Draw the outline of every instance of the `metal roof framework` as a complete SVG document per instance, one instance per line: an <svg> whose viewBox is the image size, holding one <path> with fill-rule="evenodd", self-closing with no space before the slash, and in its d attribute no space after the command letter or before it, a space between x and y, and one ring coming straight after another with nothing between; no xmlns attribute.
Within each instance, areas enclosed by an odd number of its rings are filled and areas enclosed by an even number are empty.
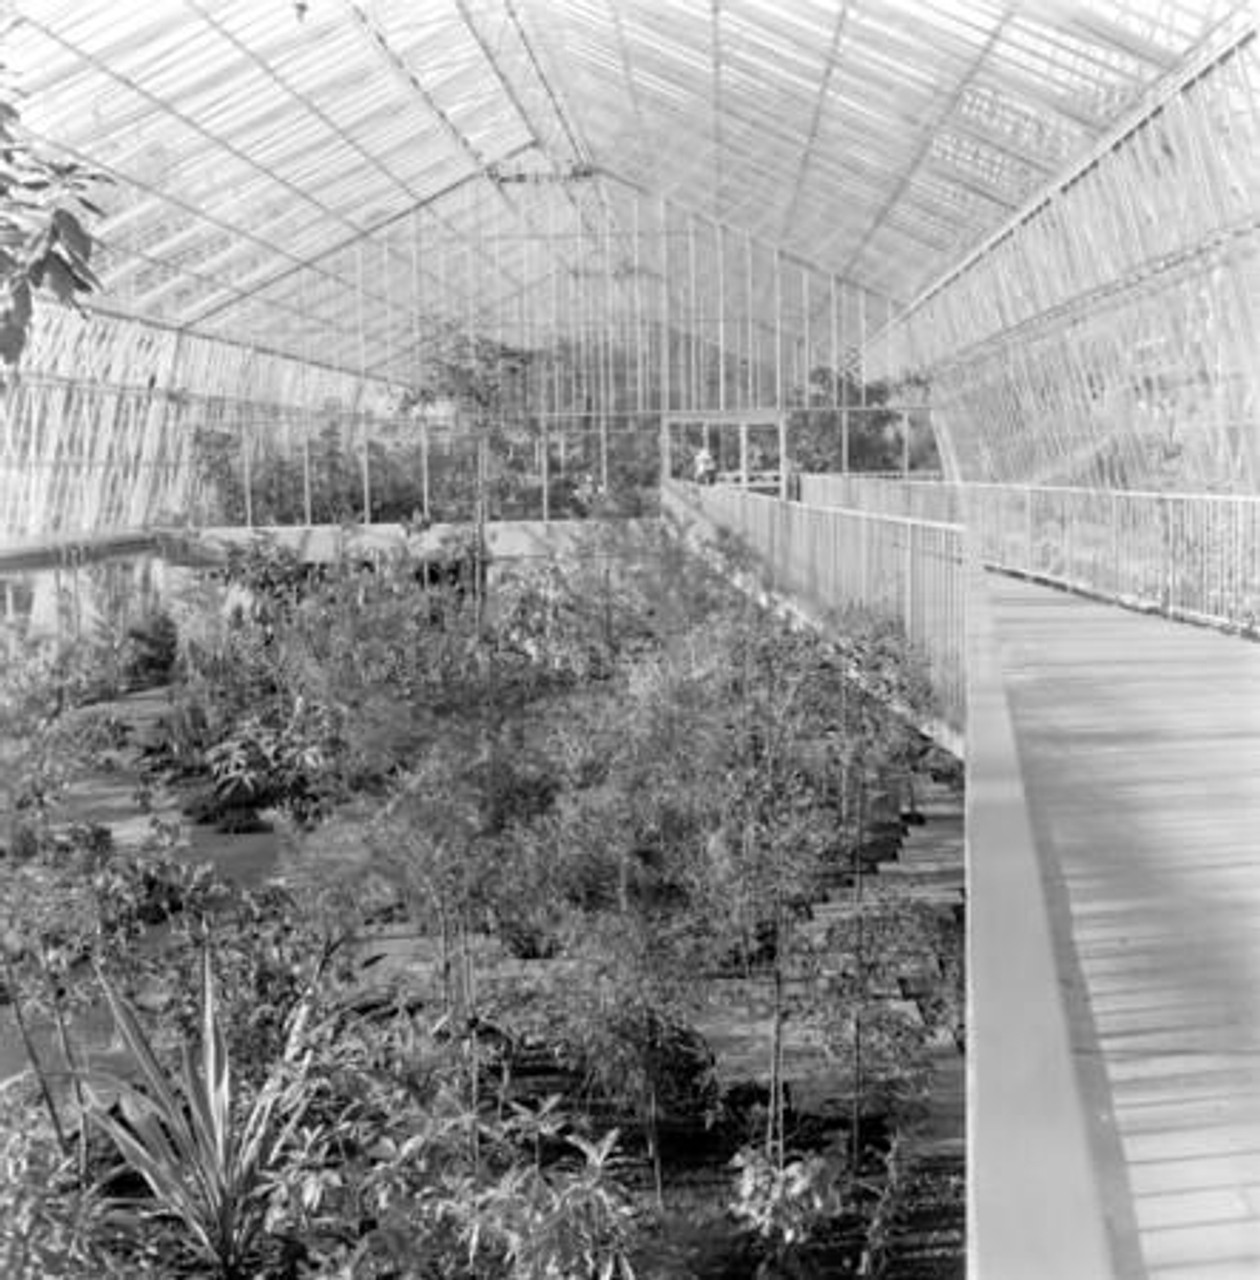
<svg viewBox="0 0 1260 1280"><path fill-rule="evenodd" d="M0 531L10 535L191 520L370 518L431 498L430 460L457 493L485 413L451 399L452 369L472 356L493 394L501 448L546 518L554 470L640 485L659 423L782 419L806 407L845 427L874 384L916 376L915 401L930 383L933 425L950 475L965 479L1260 492L1260 289L1260 51L1255 14L1245 0L118 0L0 0L6 63L32 144L103 172L95 265L105 285L84 314L42 306L20 375L0 393Z"/></svg>
<svg viewBox="0 0 1260 1280"><path fill-rule="evenodd" d="M1154 84L1172 72L1235 7L1225 0L528 0L116 0L15 0L5 55L33 141L91 163L113 179L102 195L99 308L180 332L223 338L399 384L414 384L427 350L454 326L525 346L611 332L684 331L688 342L721 340L735 363L768 365L757 335L772 316L810 360L860 347L882 318L903 307L1100 138Z"/></svg>

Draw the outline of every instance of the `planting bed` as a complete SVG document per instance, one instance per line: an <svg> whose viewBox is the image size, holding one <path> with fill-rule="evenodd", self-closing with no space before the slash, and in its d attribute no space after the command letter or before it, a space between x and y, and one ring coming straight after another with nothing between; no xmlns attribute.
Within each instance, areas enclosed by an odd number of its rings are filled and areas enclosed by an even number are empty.
<svg viewBox="0 0 1260 1280"><path fill-rule="evenodd" d="M31 720L30 759L52 759L53 733L94 743L52 787L10 793L9 898L31 897L31 915L7 920L8 983L51 1089L43 1098L30 1075L7 1086L10 1223L45 1221L39 1239L7 1229L4 1274L38 1276L55 1251L64 1274L325 1276L758 1276L961 1275L961 803L954 766L841 678L824 649L724 589L708 568L666 548L667 561L593 595L554 578L499 585L492 610L453 587L418 598L409 575L354 570L309 584L285 561L253 566L254 613L223 624L204 612L187 621L176 683L77 711L58 728ZM111 1134L144 1133L134 1095L140 1037L151 1041L154 1069L179 1073L179 1047L207 1053L212 1026L232 1064L239 1114L297 1071L275 1104L293 1118L222 1240L196 1243L197 1205L171 1202ZM140 1215L124 1240L99 1221L90 1181L105 1174L164 1212ZM877 623L856 644L887 686L913 661ZM65 1064L123 1071L89 1096ZM136 1011L130 1030L103 1014L102 991Z"/></svg>

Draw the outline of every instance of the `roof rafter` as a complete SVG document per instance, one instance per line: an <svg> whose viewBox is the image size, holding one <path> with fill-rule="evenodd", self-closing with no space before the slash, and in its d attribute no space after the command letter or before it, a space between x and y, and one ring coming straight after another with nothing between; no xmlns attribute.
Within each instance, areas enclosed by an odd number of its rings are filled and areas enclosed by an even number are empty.
<svg viewBox="0 0 1260 1280"><path fill-rule="evenodd" d="M320 249L318 253L309 255L281 270L272 273L257 288L266 288L281 282L302 270L312 268L326 259L355 246L358 242L369 239L393 225L426 209L459 190L481 178L482 174L470 173L411 205ZM208 306L205 311L190 319L189 323L200 323L227 307L223 306ZM531 150L531 143L509 152L503 159L510 161Z"/></svg>
<svg viewBox="0 0 1260 1280"><path fill-rule="evenodd" d="M723 96L722 87L723 73L721 23L721 0L710 0L712 94L711 98L713 161L713 192L712 197L714 217L719 216L723 207L724 187L724 163Z"/></svg>
<svg viewBox="0 0 1260 1280"><path fill-rule="evenodd" d="M968 88L980 73L987 58L997 44L1014 11L1015 0L1005 0L1000 20L989 34L971 66L935 115L933 127L926 132L909 165L905 167L892 191L873 219L858 246L852 253L841 274L849 272L909 187L931 150L936 132L952 114Z"/></svg>
<svg viewBox="0 0 1260 1280"><path fill-rule="evenodd" d="M281 187L297 200L311 205L330 220L353 226L350 220L321 202L308 192L260 165L253 157L241 151L221 136L213 134L197 121L146 89L132 78L112 69L97 56L75 46L48 27L27 19L48 38L110 77L193 132L204 137L216 147Z"/></svg>
<svg viewBox="0 0 1260 1280"><path fill-rule="evenodd" d="M840 46L851 7L850 0L843 0L837 14L827 55L823 77L818 90L806 140L802 149L797 173L780 226L780 239L786 239L790 232L808 172L816 150L823 116L839 59Z"/></svg>

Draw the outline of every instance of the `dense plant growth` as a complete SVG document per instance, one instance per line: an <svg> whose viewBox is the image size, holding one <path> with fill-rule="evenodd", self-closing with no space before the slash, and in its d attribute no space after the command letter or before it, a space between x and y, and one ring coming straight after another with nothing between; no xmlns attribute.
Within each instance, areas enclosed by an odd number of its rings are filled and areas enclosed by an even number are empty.
<svg viewBox="0 0 1260 1280"><path fill-rule="evenodd" d="M102 214L89 195L105 176L74 160L53 160L23 137L19 110L7 93L0 97L0 267L0 361L15 366L25 347L32 319L34 296L42 287L63 303L76 303L78 296L100 286L90 264L94 244L85 224L89 216ZM0 31L15 19L0 19Z"/></svg>
<svg viewBox="0 0 1260 1280"><path fill-rule="evenodd" d="M804 472L838 472L846 470L866 472L940 469L940 460L931 426L922 410L898 410L890 407L892 389L884 382L864 383L847 374L820 367L812 370L807 386L797 393L797 406L788 417L793 467ZM926 400L925 388L913 383L899 390L898 402Z"/></svg>
<svg viewBox="0 0 1260 1280"><path fill-rule="evenodd" d="M34 1073L6 1091L13 1114L0 1199L0 1271L13 1276L148 1275L531 1278L705 1275L704 1261L669 1234L677 1170L698 1159L729 1166L725 1201L710 1218L742 1257L740 1274L809 1274L819 1238L840 1231L851 1259L868 1252L888 1179L869 1134L909 1118L927 1088L926 1037L958 1020L956 940L933 911L869 883L899 818L918 736L886 712L885 698L921 708L926 689L917 663L895 631L854 616L841 650L780 622L666 535L615 547L615 567L522 570L488 586L467 546L452 546L439 574L409 558L315 572L263 541L171 609L178 637L165 722L144 748L156 785L177 786L193 816L235 826L244 814L285 834L284 882L247 891L188 864L177 829L156 820L148 851L124 855L98 833L65 826L53 766L9 794L12 837L0 871L28 908L4 922L7 989L27 1028ZM121 748L109 713L55 708L55 674L31 668L7 676L14 739L36 767L66 734L79 742L77 767L114 758ZM843 1115L825 1124L795 1108L785 1070L786 1034L805 1028L834 1060ZM763 1040L746 1078L731 1077L703 1030L713 1016L736 1017L752 992L765 1007ZM86 1071L83 1051L93 1011L106 1010L126 1050L118 1079ZM908 973L935 975L918 1022L889 1011L886 992Z"/></svg>
<svg viewBox="0 0 1260 1280"><path fill-rule="evenodd" d="M578 518L597 514L640 515L650 507L659 469L655 429L616 407L544 420L530 404L543 365L560 353L527 350L468 335L461 327L439 328L431 334L425 382L402 393L385 417L331 405L313 421L289 422L260 430L229 424L200 426L192 446L205 523L268 525L314 523L517 520Z"/></svg>

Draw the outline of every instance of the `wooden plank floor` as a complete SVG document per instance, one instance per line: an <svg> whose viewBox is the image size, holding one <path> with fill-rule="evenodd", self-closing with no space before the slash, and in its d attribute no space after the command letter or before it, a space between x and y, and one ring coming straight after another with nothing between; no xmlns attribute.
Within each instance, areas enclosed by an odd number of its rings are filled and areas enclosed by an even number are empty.
<svg viewBox="0 0 1260 1280"><path fill-rule="evenodd" d="M995 623L1034 830L1056 918L1077 1062L1093 1119L1106 1208L1116 1242L1117 1274L1127 1280L1256 1280L1260 1275L1260 645L995 575L990 577Z"/></svg>

